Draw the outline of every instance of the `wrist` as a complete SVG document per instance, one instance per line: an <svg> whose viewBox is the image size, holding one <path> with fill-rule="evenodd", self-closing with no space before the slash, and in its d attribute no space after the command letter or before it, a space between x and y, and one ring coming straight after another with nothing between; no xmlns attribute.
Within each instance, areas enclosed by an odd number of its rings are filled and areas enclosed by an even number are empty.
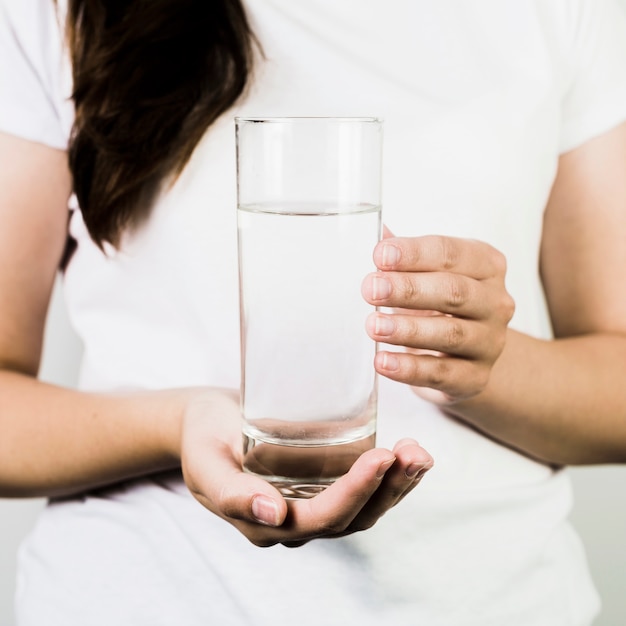
<svg viewBox="0 0 626 626"><path fill-rule="evenodd" d="M179 467L181 460L182 436L184 418L191 394L191 389L175 388L157 392L154 398L154 420L155 434L157 438L157 445L164 456L164 460Z"/></svg>

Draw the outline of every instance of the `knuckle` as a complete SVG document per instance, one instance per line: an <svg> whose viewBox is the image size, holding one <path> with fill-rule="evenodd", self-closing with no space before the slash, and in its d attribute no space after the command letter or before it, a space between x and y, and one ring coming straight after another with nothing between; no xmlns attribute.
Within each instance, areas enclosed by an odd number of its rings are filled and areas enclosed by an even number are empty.
<svg viewBox="0 0 626 626"><path fill-rule="evenodd" d="M498 300L493 309L496 319L502 320L506 325L510 322L515 312L516 305L514 300L506 290Z"/></svg>
<svg viewBox="0 0 626 626"><path fill-rule="evenodd" d="M401 277L401 296L405 302L418 302L420 298L420 290L417 284L410 275L402 274Z"/></svg>
<svg viewBox="0 0 626 626"><path fill-rule="evenodd" d="M491 272L492 277L505 275L507 271L507 260L505 255L501 251L489 244L484 242L481 242L484 248L485 259L487 260L491 268Z"/></svg>
<svg viewBox="0 0 626 626"><path fill-rule="evenodd" d="M229 496L226 486L222 486L217 497L217 505L222 514L230 518L237 518L241 517L241 512L234 499Z"/></svg>
<svg viewBox="0 0 626 626"><path fill-rule="evenodd" d="M232 519L239 519L243 517L238 510L231 501L225 500L227 501L221 501L218 503L218 507L223 516Z"/></svg>
<svg viewBox="0 0 626 626"><path fill-rule="evenodd" d="M466 335L464 324L459 319L450 318L449 324L447 324L445 341L448 351L454 351L460 348L465 343Z"/></svg>
<svg viewBox="0 0 626 626"><path fill-rule="evenodd" d="M507 271L507 260L504 254L498 250L492 247L492 254L491 256L492 262L496 275L504 276Z"/></svg>
<svg viewBox="0 0 626 626"><path fill-rule="evenodd" d="M489 364L485 362L468 363L464 371L461 381L453 394L456 400L460 400L472 398L485 390L489 383L491 368Z"/></svg>
<svg viewBox="0 0 626 626"><path fill-rule="evenodd" d="M429 387L440 389L447 386L447 382L450 375L450 366L446 358L437 356L433 356L430 360L430 366L426 375L426 381Z"/></svg>
<svg viewBox="0 0 626 626"><path fill-rule="evenodd" d="M446 305L453 309L457 309L463 306L467 302L468 296L468 288L466 283L458 276L454 276L449 279L446 297Z"/></svg>
<svg viewBox="0 0 626 626"><path fill-rule="evenodd" d="M504 317L508 323L512 318L515 312L516 306L515 301L511 295L507 293L504 299L503 306L503 313Z"/></svg>
<svg viewBox="0 0 626 626"><path fill-rule="evenodd" d="M432 238L434 248L438 251L439 263L441 267L445 271L451 271L457 264L459 256L458 249L453 239L445 236L435 235Z"/></svg>
<svg viewBox="0 0 626 626"><path fill-rule="evenodd" d="M422 327L415 318L412 317L401 320L399 326L399 335L402 334L406 335L411 346L417 346L421 345L425 335L424 329ZM408 349L407 352L411 353Z"/></svg>
<svg viewBox="0 0 626 626"><path fill-rule="evenodd" d="M477 393L483 391L487 386L490 380L490 376L491 368L487 367L483 367L485 368L480 368L476 374L475 386Z"/></svg>

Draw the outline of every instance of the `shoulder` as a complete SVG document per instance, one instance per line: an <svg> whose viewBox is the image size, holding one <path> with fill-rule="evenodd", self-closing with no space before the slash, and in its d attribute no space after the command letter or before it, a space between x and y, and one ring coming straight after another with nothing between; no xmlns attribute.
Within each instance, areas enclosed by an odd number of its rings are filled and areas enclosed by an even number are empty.
<svg viewBox="0 0 626 626"><path fill-rule="evenodd" d="M558 45L562 54L567 56L573 64L595 46L601 45L603 37L616 40L622 38L626 35L626 11L619 0L555 0L548 2L544 0L535 0L536 12L548 44Z"/></svg>
<svg viewBox="0 0 626 626"><path fill-rule="evenodd" d="M536 11L543 35L544 46L549 50L552 61L554 81L558 92L561 111L561 152L566 152L622 122L626 117L626 18L626 12L618 0L535 0Z"/></svg>
<svg viewBox="0 0 626 626"><path fill-rule="evenodd" d="M68 52L64 41L65 0L0 0L0 103L0 130L59 147L65 147L72 123L73 113L71 105L71 71Z"/></svg>
<svg viewBox="0 0 626 626"><path fill-rule="evenodd" d="M3 54L10 61L18 55L26 59L34 72L42 79L51 72L50 68L58 69L64 53L64 8L61 3L57 4L54 0L0 0L0 10L2 14L2 23L0 27L0 36L2 40Z"/></svg>

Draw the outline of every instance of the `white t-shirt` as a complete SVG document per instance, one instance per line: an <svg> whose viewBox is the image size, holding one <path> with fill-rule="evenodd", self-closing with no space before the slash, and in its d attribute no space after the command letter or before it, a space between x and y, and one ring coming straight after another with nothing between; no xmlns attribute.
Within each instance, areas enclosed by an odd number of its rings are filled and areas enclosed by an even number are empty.
<svg viewBox="0 0 626 626"><path fill-rule="evenodd" d="M239 386L239 366L236 249L234 115L371 115L385 118L384 220L394 233L408 236L432 233L483 239L506 253L509 267L507 285L518 306L511 326L535 336L549 337L549 326L537 269L543 210L555 175L559 155L626 120L626 22L614 0L441 0L427 4L402 0L248 0L247 7L265 53L249 96L208 131L176 186L158 201L148 225L106 256L90 240L78 209L69 226L79 245L64 278L71 320L86 345L80 387L91 390L146 389L194 385ZM380 380L379 443L388 446L401 436L415 436L434 456L437 464L417 490L369 531L339 540L314 542L299 549L258 549L194 501L177 475L157 476L50 504L20 551L17 602L18 626L85 624L265 626L292 621L308 625L581 626L590 624L599 607L579 541L567 522L571 499L568 477L490 440L446 416L401 384ZM70 75L52 0L0 0L0 130L64 148L72 122Z"/></svg>

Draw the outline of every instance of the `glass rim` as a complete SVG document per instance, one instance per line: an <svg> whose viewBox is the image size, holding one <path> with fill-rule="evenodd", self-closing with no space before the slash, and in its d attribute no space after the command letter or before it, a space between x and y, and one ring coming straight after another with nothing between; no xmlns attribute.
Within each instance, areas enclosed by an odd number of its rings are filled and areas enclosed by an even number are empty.
<svg viewBox="0 0 626 626"><path fill-rule="evenodd" d="M274 123L321 122L354 123L370 123L379 124L383 122L383 119L375 116L235 116L234 120L236 124L245 123Z"/></svg>

